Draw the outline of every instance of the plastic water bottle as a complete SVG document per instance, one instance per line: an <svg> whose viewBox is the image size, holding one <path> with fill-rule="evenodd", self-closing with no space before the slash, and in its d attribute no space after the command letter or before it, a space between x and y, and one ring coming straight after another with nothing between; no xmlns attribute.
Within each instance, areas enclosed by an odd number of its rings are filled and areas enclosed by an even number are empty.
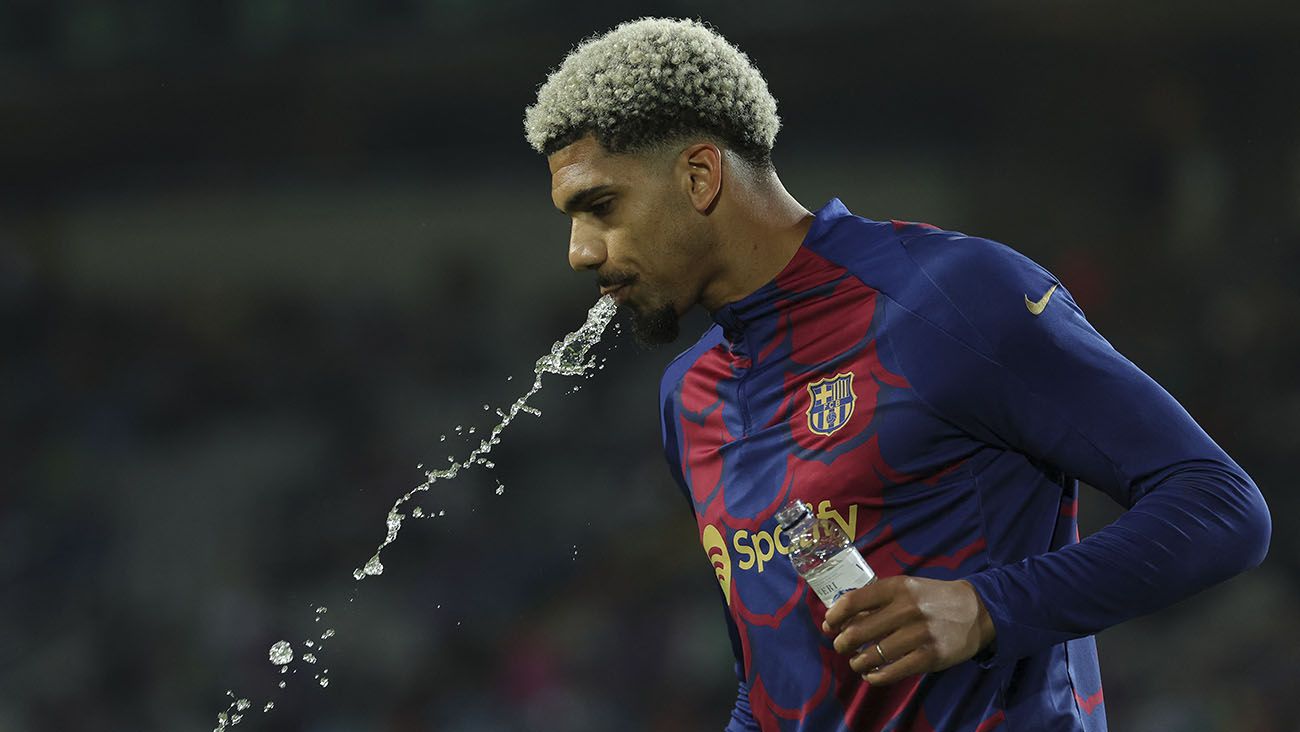
<svg viewBox="0 0 1300 732"><path fill-rule="evenodd" d="M801 500L793 500L776 513L776 519L790 549L789 556L795 569L828 609L840 596L876 581L876 575L838 523L829 519L817 519L809 505Z"/></svg>

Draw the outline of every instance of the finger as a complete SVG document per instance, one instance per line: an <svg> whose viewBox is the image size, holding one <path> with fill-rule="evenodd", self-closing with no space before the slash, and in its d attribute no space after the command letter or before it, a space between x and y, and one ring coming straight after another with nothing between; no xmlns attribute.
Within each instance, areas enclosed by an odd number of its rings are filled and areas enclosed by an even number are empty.
<svg viewBox="0 0 1300 732"><path fill-rule="evenodd" d="M850 660L850 667L859 674L867 674L878 668L886 668L900 662L911 655L918 649L924 646L929 637L923 625L913 625L902 629L877 641L869 642L862 646L859 653Z"/></svg>
<svg viewBox="0 0 1300 732"><path fill-rule="evenodd" d="M873 612L864 612L850 619L843 625L833 641L833 648L840 654L856 654L859 648L889 636L902 628L910 620L897 606L887 606Z"/></svg>
<svg viewBox="0 0 1300 732"><path fill-rule="evenodd" d="M876 609L887 604L897 588L897 580L905 578L898 577L880 580L847 593L834 602L827 612L823 626L823 630L828 633L837 632L842 624L850 618L864 611Z"/></svg>
<svg viewBox="0 0 1300 732"><path fill-rule="evenodd" d="M869 671L862 677L873 686L884 686L892 684L912 676L933 670L933 663L934 655L929 644L919 647L892 663Z"/></svg>

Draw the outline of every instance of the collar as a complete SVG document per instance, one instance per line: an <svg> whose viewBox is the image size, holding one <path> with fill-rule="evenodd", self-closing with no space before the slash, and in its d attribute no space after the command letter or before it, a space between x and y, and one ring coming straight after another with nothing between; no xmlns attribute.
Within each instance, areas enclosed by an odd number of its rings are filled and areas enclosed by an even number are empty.
<svg viewBox="0 0 1300 732"><path fill-rule="evenodd" d="M773 279L745 297L727 304L711 313L712 319L723 327L727 340L735 345L749 325L774 311L777 302L800 290L798 283L802 280L801 273L813 266L813 259L809 246L823 237L839 219L853 215L838 198L833 198L814 213L814 220L794 256Z"/></svg>

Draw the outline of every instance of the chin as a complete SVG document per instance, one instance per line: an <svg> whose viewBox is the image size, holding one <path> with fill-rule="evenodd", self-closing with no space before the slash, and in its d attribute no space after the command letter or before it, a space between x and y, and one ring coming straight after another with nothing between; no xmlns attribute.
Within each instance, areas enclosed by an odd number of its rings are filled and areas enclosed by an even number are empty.
<svg viewBox="0 0 1300 732"><path fill-rule="evenodd" d="M642 346L652 347L671 343L677 339L679 332L679 316L674 306L670 303L656 307L644 308L629 304L624 307L630 311L632 320L631 327L634 339Z"/></svg>

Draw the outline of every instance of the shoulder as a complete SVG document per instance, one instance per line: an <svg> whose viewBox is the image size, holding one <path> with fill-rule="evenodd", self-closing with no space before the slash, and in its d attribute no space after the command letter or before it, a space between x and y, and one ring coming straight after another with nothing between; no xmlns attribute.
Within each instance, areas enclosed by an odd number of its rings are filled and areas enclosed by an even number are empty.
<svg viewBox="0 0 1300 732"><path fill-rule="evenodd" d="M660 383L660 402L661 408L666 410L670 405L670 397L677 389L692 366L698 361L701 356L713 348L724 340L722 328L715 324L706 331L696 343L673 359L666 367Z"/></svg>
<svg viewBox="0 0 1300 732"><path fill-rule="evenodd" d="M898 221L878 222L864 220L840 228L850 241L841 240L827 248L825 255L835 260L889 300L918 328L931 331L990 357L1001 351L1018 328L1042 324L1034 311L1045 295L1060 310L1075 307L1054 275L1028 257L1009 246L993 240L923 224Z"/></svg>
<svg viewBox="0 0 1300 732"><path fill-rule="evenodd" d="M957 301L971 303L1002 292L1020 292L1023 296L1045 285L1059 284L1056 278L1043 267L1008 245L988 239L952 231L932 229L899 239L899 245L920 273Z"/></svg>
<svg viewBox="0 0 1300 732"><path fill-rule="evenodd" d="M881 222L850 215L839 218L812 247L817 254L836 264L888 299L916 327L958 342L991 357L1009 332L1026 325L1036 325L1033 309L1054 286L1050 300L1059 311L1075 307L1055 276L1025 255L1000 242L924 224L892 220Z"/></svg>
<svg viewBox="0 0 1300 732"><path fill-rule="evenodd" d="M674 457L677 443L676 426L676 410L681 386L686 374L701 356L724 340L721 326L714 325L690 348L680 354L669 363L661 379L659 397L661 436L669 463L676 472L677 461Z"/></svg>
<svg viewBox="0 0 1300 732"><path fill-rule="evenodd" d="M930 230L900 240L900 247L910 263L920 286L916 289L932 302L927 303L918 297L917 307L948 315L942 322L949 335L956 337L996 358L1025 337L1049 332L1067 320L1082 319L1082 313L1056 276L1033 260L1008 245L988 239L945 230Z"/></svg>

